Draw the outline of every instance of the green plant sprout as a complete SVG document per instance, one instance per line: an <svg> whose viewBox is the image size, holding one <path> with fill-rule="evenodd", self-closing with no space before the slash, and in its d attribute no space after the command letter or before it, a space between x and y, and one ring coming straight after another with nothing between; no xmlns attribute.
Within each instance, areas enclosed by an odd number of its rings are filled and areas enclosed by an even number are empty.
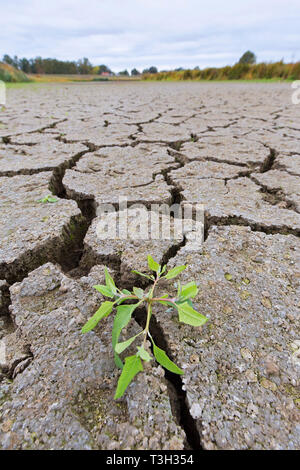
<svg viewBox="0 0 300 470"><path fill-rule="evenodd" d="M43 203L54 203L58 201L59 200L51 195L48 195L42 199L40 199L36 202Z"/></svg>
<svg viewBox="0 0 300 470"><path fill-rule="evenodd" d="M177 266L166 272L167 267L159 264L153 260L152 256L148 255L148 266L155 274L148 275L134 270L133 273L145 277L153 283L147 291L134 286L132 292L125 289L121 290L117 288L113 279L105 266L105 279L106 285L98 285L92 286L103 295L113 300L103 302L100 307L82 328L82 334L93 330L100 320L108 316L116 306L116 314L114 320L112 332L112 343L116 365L122 369L114 399L121 398L129 385L136 375L143 370L143 362L148 362L154 358L147 349L147 337L152 342L153 354L157 362L170 372L181 375L185 372L170 360L166 353L155 344L149 330L153 304L157 303L172 307L178 311L180 322L196 327L202 326L208 320L205 316L197 312L193 307L191 299L197 295L198 289L195 282L190 282L185 285L178 284L176 298L169 298L168 294L157 297L153 295L160 279L170 280L176 277L185 269L186 265ZM134 310L142 305L146 303L147 313L146 324L144 330L125 341L118 342L122 329L129 324ZM141 343L137 348L137 354L125 357L125 365L119 355L129 347L139 336L143 337ZM123 304L127 301L138 301L133 304Z"/></svg>

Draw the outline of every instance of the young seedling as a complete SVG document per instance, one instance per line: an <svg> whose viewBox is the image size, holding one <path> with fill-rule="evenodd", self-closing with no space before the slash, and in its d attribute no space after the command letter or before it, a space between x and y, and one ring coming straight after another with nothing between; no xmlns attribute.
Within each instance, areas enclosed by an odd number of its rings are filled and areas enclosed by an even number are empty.
<svg viewBox="0 0 300 470"><path fill-rule="evenodd" d="M57 199L51 195L48 195L42 199L41 199L36 202L43 203L54 203L58 201L58 199Z"/></svg>
<svg viewBox="0 0 300 470"><path fill-rule="evenodd" d="M134 270L133 273L144 277L153 283L147 291L133 286L133 292L125 289L121 290L117 288L113 279L105 267L105 277L106 285L97 285L93 286L99 293L113 300L103 302L100 307L82 328L82 334L93 330L100 320L108 316L116 306L116 314L114 320L112 332L112 343L116 365L122 369L114 399L122 397L126 389L136 375L143 370L143 362L150 362L153 357L146 348L147 337L152 341L154 359L166 369L176 374L183 374L182 370L170 360L166 353L155 344L149 330L153 304L157 303L171 307L178 311L180 322L197 327L202 326L208 319L194 309L191 299L195 297L198 291L195 281L182 286L178 281L177 297L171 298L167 295L155 297L154 293L158 283L161 279L170 280L179 275L186 267L185 265L177 266L166 272L166 265L162 266L153 260L152 256L148 255L148 266L155 274L148 275ZM142 305L146 305L147 312L146 323L144 330L125 341L119 342L119 338L123 328L129 324L134 310ZM119 355L140 337L142 338L136 354L126 357L124 365ZM135 301L137 303L123 304L127 301Z"/></svg>

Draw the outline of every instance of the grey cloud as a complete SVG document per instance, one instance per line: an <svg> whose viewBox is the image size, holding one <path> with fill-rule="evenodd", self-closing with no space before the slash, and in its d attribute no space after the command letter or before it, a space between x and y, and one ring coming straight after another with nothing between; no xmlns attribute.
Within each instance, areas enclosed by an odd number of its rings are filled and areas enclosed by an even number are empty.
<svg viewBox="0 0 300 470"><path fill-rule="evenodd" d="M245 50L251 48L257 55L259 60L280 60L283 56L289 61L294 54L294 59L300 60L299 5L298 0L254 0L247 2L212 0L163 0L92 0L88 2L81 0L53 0L49 3L33 0L13 0L9 1L0 0L1 15L0 46L0 55L6 53L13 55L32 57L39 55L68 60L75 60L86 55L95 64L105 62L117 71L125 67L142 67L153 64L159 67L196 66L220 66L234 63Z"/></svg>

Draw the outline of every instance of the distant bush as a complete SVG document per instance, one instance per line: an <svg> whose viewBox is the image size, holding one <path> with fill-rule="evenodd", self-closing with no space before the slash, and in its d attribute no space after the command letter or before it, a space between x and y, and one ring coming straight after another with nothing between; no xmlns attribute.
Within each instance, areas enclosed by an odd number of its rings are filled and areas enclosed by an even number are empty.
<svg viewBox="0 0 300 470"><path fill-rule="evenodd" d="M30 80L25 73L19 70L18 70L11 65L0 62L0 80L10 83L23 82L29 82Z"/></svg>
<svg viewBox="0 0 300 470"><path fill-rule="evenodd" d="M273 79L288 80L296 80L300 79L300 62L286 64L282 61L272 63L265 63L251 64L243 62L239 62L232 66L227 66L219 68L213 67L202 69L194 68L196 69L178 70L159 72L155 74L151 73L144 73L142 77L145 80L238 80L242 79L247 80Z"/></svg>
<svg viewBox="0 0 300 470"><path fill-rule="evenodd" d="M92 81L97 82L102 81L106 81L110 80L106 77L101 77L97 78L93 78Z"/></svg>
<svg viewBox="0 0 300 470"><path fill-rule="evenodd" d="M241 79L247 75L249 71L250 67L247 63L238 63L233 66L232 66L228 72L228 79L231 80L236 80Z"/></svg>

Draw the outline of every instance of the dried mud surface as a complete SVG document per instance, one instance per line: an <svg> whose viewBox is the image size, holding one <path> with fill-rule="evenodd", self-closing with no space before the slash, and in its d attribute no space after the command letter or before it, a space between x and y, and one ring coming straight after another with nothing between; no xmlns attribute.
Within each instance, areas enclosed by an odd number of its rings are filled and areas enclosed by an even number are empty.
<svg viewBox="0 0 300 470"><path fill-rule="evenodd" d="M300 276L300 107L291 103L291 90L289 84L201 83L109 83L31 85L8 90L7 105L0 115L0 449L300 449L300 347L299 322ZM182 275L183 281L194 279L200 287L194 304L210 319L201 329L179 324L175 314L157 307L150 327L156 340L186 372L182 378L173 378L159 366L151 366L132 383L121 401L112 401L119 372L114 365L110 342L112 319L108 318L94 331L82 336L80 328L97 308L103 297L91 287L103 281L103 266L107 265L123 287L130 287L137 281L130 272L133 268L146 272L145 260L148 253L169 266L188 263L188 268ZM198 203L204 206L205 238L203 244L192 243L188 230L182 238L172 232L169 240L100 239L99 230L104 204L111 204L119 212L119 197L126 197L129 205L175 204ZM130 327L130 333L138 332L141 327L139 315Z"/></svg>

